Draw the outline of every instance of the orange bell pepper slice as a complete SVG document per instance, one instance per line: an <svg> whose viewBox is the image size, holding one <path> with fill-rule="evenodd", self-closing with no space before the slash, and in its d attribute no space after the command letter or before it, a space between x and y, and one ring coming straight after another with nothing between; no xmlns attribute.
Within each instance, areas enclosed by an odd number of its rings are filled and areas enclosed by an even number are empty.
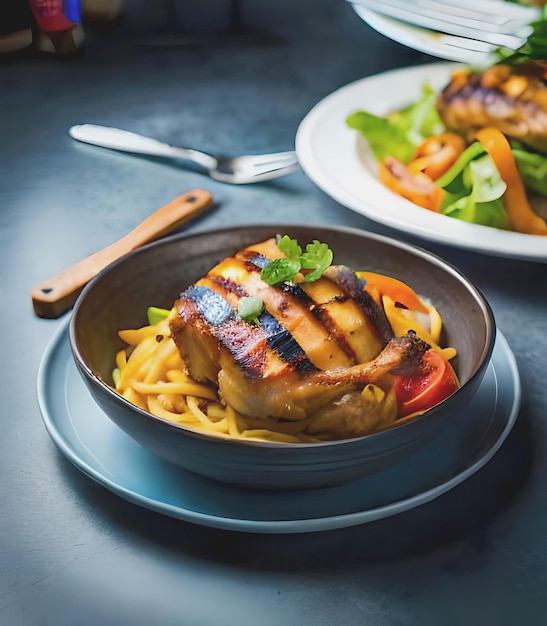
<svg viewBox="0 0 547 626"><path fill-rule="evenodd" d="M507 187L502 199L512 227L515 231L526 234L547 236L547 223L533 211L528 201L525 188L519 173L508 141L503 133L494 127L488 127L478 131L476 137L492 159L500 175Z"/></svg>
<svg viewBox="0 0 547 626"><path fill-rule="evenodd" d="M390 276L367 271L358 271L357 275L366 280L366 290L377 290L380 296L388 295L394 302L399 302L412 311L419 311L425 314L429 312L413 289L403 282Z"/></svg>
<svg viewBox="0 0 547 626"><path fill-rule="evenodd" d="M403 163L393 157L389 156L378 164L379 169L378 174L379 181L395 193L419 206L435 212L439 212L443 196L445 192L433 182L431 178L422 172L413 175Z"/></svg>
<svg viewBox="0 0 547 626"><path fill-rule="evenodd" d="M428 176L435 181L447 171L448 171L465 149L466 145L464 139L455 133L445 132L425 139L417 146L413 160L408 164L408 168L412 176L422 172Z"/></svg>

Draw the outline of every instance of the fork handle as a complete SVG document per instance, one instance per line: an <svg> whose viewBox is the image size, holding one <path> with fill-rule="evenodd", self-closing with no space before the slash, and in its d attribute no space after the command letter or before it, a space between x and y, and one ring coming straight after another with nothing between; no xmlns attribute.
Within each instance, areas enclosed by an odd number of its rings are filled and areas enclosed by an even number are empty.
<svg viewBox="0 0 547 626"><path fill-rule="evenodd" d="M58 274L34 287L31 292L33 307L37 316L50 319L57 318L71 308L85 285L97 274L108 265L125 254L174 230L193 217L212 205L212 196L207 190L195 189L176 198L153 213L126 235L108 246L62 271Z"/></svg>
<svg viewBox="0 0 547 626"><path fill-rule="evenodd" d="M133 132L111 127L92 124L82 124L69 127L69 135L79 141L101 147L127 152L152 156L183 159L197 164L208 170L217 166L217 160L208 154L195 150L171 145Z"/></svg>

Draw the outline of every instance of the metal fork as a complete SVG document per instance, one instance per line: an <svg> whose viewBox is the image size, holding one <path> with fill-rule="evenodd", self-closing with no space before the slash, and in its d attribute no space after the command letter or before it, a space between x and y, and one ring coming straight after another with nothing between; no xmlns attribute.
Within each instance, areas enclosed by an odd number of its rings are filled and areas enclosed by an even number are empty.
<svg viewBox="0 0 547 626"><path fill-rule="evenodd" d="M299 166L295 152L291 151L258 155L247 155L230 158L216 157L197 150L174 146L132 132L111 127L89 124L72 126L69 130L70 136L79 141L106 148L133 153L180 160L198 165L202 171L212 178L225 183L242 184L261 182L286 175L297 170Z"/></svg>
<svg viewBox="0 0 547 626"><path fill-rule="evenodd" d="M495 62L494 52L498 48L494 45L467 38L446 34L418 27L374 12L354 3L353 7L357 14L373 29L387 37L411 48L439 58L477 66L487 66Z"/></svg>
<svg viewBox="0 0 547 626"><path fill-rule="evenodd" d="M500 0L417 0L411 3L406 0L347 0L351 3L362 6L375 12L416 26L497 46L516 49L523 45L532 30L530 23L541 16L540 8L519 5Z"/></svg>

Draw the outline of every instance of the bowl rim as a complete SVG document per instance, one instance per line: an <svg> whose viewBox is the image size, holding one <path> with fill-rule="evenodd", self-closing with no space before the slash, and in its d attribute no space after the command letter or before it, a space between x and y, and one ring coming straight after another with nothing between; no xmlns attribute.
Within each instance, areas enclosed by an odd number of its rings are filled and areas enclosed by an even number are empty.
<svg viewBox="0 0 547 626"><path fill-rule="evenodd" d="M194 232L182 232L169 235L130 251L104 268L83 288L73 308L69 324L69 341L72 355L79 370L90 383L96 385L113 401L166 428L213 444L220 443L225 445L266 448L281 450L315 450L319 448L336 446L349 447L357 446L365 440L372 441L385 437L387 433L412 428L415 424L434 419L434 415L440 412L449 399L484 373L490 361L496 337L496 323L492 308L479 287L454 265L437 254L415 244L354 227L319 224L311 226L299 223L251 223ZM234 234L244 231L255 232L269 231L284 232L292 230L319 231L372 240L385 245L394 247L418 257L449 273L465 286L480 306L485 320L486 339L479 359L465 383L450 396L419 416L376 432L352 438L315 442L283 442L240 439L221 435L211 435L154 415L135 405L115 391L86 361L78 343L76 326L80 312L89 294L103 277L134 258L157 248L187 240Z"/></svg>

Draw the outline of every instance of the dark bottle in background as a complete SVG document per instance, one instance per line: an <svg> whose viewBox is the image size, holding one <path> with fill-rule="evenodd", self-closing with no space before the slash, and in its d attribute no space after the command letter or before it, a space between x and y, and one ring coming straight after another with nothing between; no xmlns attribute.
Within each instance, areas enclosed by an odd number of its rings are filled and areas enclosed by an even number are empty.
<svg viewBox="0 0 547 626"><path fill-rule="evenodd" d="M27 0L0 0L0 54L13 53L29 48L32 44L33 39L32 32L32 14Z"/></svg>
<svg viewBox="0 0 547 626"><path fill-rule="evenodd" d="M81 22L81 11L80 0L28 0L33 14L35 23L34 44L35 48L41 52L59 55L73 55L78 53L83 47L85 37Z"/></svg>

